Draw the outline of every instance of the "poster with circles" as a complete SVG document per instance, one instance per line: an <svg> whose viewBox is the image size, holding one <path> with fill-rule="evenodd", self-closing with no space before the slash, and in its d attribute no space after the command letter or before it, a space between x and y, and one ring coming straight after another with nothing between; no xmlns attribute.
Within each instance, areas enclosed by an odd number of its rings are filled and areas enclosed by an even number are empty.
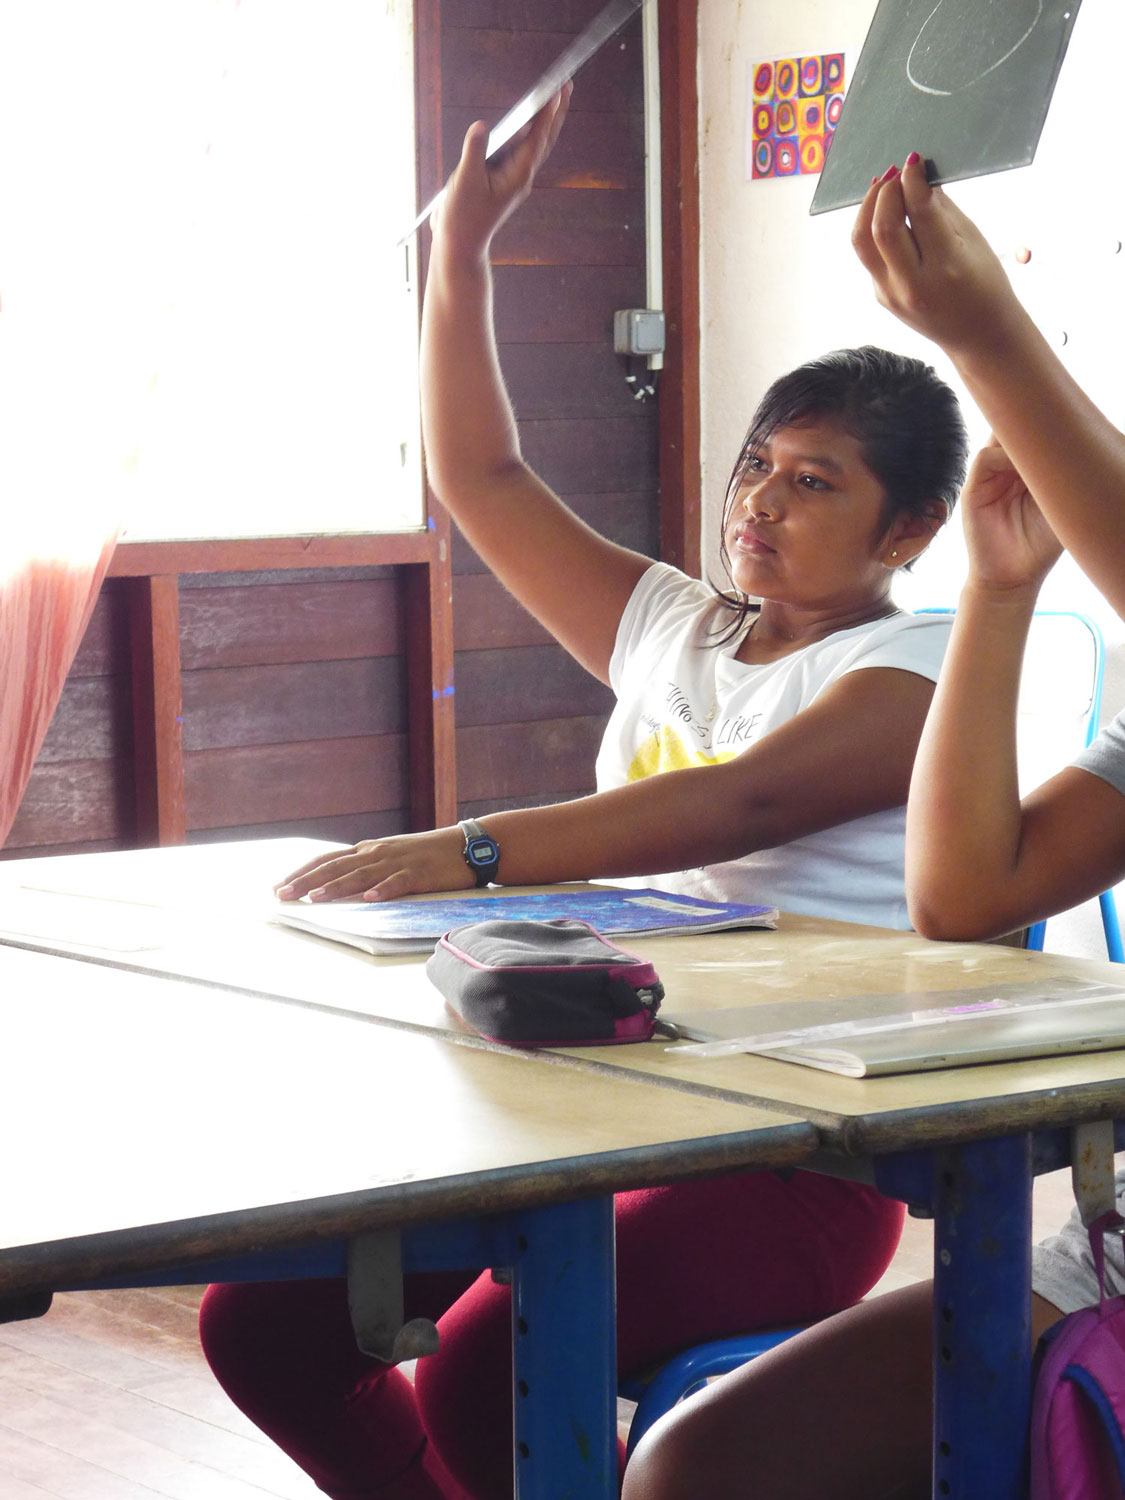
<svg viewBox="0 0 1125 1500"><path fill-rule="evenodd" d="M821 170L843 107L845 80L845 61L843 52L752 62L749 67L749 110L746 176L751 180L802 175L817 175Z"/></svg>

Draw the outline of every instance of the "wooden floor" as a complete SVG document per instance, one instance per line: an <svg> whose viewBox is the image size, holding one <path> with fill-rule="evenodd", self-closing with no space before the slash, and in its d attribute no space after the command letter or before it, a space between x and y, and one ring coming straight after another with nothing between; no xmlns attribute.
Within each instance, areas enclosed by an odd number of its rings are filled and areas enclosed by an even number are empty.
<svg viewBox="0 0 1125 1500"><path fill-rule="evenodd" d="M0 1500L269 1500L313 1500L321 1492L241 1416L214 1382L200 1353L194 1325L201 1288L60 1294L45 1318L0 1326ZM877 1291L888 1290L930 1275L931 1225L909 1219L900 1250ZM1035 1237L1053 1232L1073 1203L1068 1173L1057 1173L1036 1183Z"/></svg>
<svg viewBox="0 0 1125 1500"><path fill-rule="evenodd" d="M59 1294L45 1318L0 1326L0 1500L237 1500L324 1500L319 1490L232 1406L211 1376L199 1348L194 1326L201 1288Z"/></svg>

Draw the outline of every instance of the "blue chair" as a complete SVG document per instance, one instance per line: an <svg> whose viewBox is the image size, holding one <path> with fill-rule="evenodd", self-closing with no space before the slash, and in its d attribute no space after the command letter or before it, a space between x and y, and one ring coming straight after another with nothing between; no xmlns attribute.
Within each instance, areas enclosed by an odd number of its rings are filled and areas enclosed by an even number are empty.
<svg viewBox="0 0 1125 1500"><path fill-rule="evenodd" d="M703 1388L709 1378L730 1372L803 1330L800 1326L728 1338L695 1346L672 1358L652 1375L625 1382L619 1388L621 1395L638 1403L628 1435L627 1456L631 1456L642 1436L661 1416L681 1400Z"/></svg>
<svg viewBox="0 0 1125 1500"><path fill-rule="evenodd" d="M1025 654L1019 705L1020 785L1024 794L1053 774L1096 737L1100 723L1105 653L1104 640L1097 624L1089 616L1071 611L1044 610L1035 612ZM1113 890L1100 893L1099 906L1108 957L1114 962L1125 962L1125 955ZM1036 951L1043 951L1046 920L1029 927L1023 947ZM932 607L918 613L953 614L952 608Z"/></svg>

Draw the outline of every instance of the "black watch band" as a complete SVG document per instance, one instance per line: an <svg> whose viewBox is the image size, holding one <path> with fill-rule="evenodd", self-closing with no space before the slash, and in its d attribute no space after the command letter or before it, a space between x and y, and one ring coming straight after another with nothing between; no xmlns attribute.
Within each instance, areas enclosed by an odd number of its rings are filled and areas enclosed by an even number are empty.
<svg viewBox="0 0 1125 1500"><path fill-rule="evenodd" d="M475 820L467 819L458 823L466 839L462 857L475 876L477 888L483 887L497 879L500 855L500 846Z"/></svg>

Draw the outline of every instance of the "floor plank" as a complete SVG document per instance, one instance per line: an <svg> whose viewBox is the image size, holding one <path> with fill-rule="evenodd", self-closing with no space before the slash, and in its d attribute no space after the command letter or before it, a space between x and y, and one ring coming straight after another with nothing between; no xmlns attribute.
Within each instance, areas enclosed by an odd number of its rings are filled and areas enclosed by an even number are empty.
<svg viewBox="0 0 1125 1500"><path fill-rule="evenodd" d="M45 1318L0 1326L0 1500L253 1500L315 1500L320 1493L310 1480L234 1408L208 1371L196 1338L196 1315L202 1287L148 1291L108 1291L58 1295Z"/></svg>
<svg viewBox="0 0 1125 1500"><path fill-rule="evenodd" d="M17 1478L12 1474L6 1474L0 1467L0 1479L2 1479L4 1500L51 1500L51 1492L43 1489L39 1486Z"/></svg>
<svg viewBox="0 0 1125 1500"><path fill-rule="evenodd" d="M32 1439L0 1422L0 1478L38 1487L56 1500L162 1500L157 1492L110 1473L96 1464L63 1452L52 1445Z"/></svg>
<svg viewBox="0 0 1125 1500"><path fill-rule="evenodd" d="M0 1393L7 1382L74 1412L77 1421L88 1418L131 1437L153 1444L185 1461L209 1466L249 1484L269 1482L272 1492L289 1500L303 1500L312 1488L302 1475L293 1480L294 1465L247 1422L252 1437L238 1434L133 1391L123 1390L72 1372L62 1372L33 1357L14 1354L4 1361ZM220 1389L212 1382L217 1404L230 1404ZM5 1409L0 1405L0 1421Z"/></svg>

